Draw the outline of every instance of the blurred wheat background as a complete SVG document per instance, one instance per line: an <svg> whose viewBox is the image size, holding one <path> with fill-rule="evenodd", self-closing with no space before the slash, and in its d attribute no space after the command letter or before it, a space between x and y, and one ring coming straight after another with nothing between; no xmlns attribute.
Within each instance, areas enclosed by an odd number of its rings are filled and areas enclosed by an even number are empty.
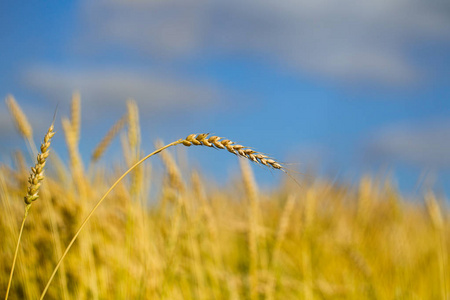
<svg viewBox="0 0 450 300"><path fill-rule="evenodd" d="M233 175L228 186L220 188L193 168L180 168L190 162L179 162L170 149L160 153L165 171L155 174L150 161L136 169L114 191L96 213L64 261L47 294L47 299L397 299L447 299L449 295L449 236L448 211L443 201L430 191L419 202L403 198L389 179L382 180L364 176L356 186L332 183L303 175L300 186L287 176L281 185L269 191L261 192L254 178L252 164L240 158L240 172ZM34 299L38 297L63 250L88 212L116 178L143 155L140 142L139 110L133 101L128 101L128 110L93 151L92 160L87 164L80 160L78 151L80 104L79 95L73 94L71 118L62 117L62 128L54 138L65 138L70 159L62 162L55 151L51 153L40 198L34 204L26 224L10 299ZM23 208L28 170L23 157L34 154L31 146L29 153L16 151L13 166L2 165L0 171L0 195L2 216L0 220L1 252L0 286L3 293L6 286ZM121 137L124 161L111 161L112 170L96 162L116 135ZM15 102L16 114L12 117L26 142L34 140L31 132L26 130L26 116L17 112L20 108ZM156 177L163 178L157 193L150 193Z"/></svg>
<svg viewBox="0 0 450 300"><path fill-rule="evenodd" d="M30 1L26 4L10 0L1 0L0 5L0 99L0 148L0 296L6 293L17 240L21 237L9 299L39 299L56 264L89 212L119 176L140 159L166 143L201 133L224 137L276 159L284 169L271 168L236 157L225 150L178 145L161 152L133 170L106 198L75 242L50 285L45 299L450 299L449 253L450 135L450 4L449 0L338 0L277 0L216 1L194 0L110 0ZM25 206L24 197L32 203L20 235ZM55 133L50 143L49 129L56 106Z"/></svg>

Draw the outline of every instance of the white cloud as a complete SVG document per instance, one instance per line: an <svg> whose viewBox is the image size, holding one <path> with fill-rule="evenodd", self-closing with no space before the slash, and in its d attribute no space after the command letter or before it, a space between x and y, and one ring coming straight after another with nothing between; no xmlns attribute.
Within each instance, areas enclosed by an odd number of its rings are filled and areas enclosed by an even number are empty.
<svg viewBox="0 0 450 300"><path fill-rule="evenodd" d="M378 0L368 1L346 0L339 1L325 0L281 0L277 1L259 0L237 1L176 0L118 1L85 1L82 10L82 18L85 22L84 34L88 39L89 47L103 49L113 46L129 47L152 55L159 59L216 53L245 53L266 57L300 71L341 80L372 80L384 83L401 84L413 82L422 75L422 71L409 52L411 48L430 42L450 42L450 5L445 1L395 0Z"/></svg>
<svg viewBox="0 0 450 300"><path fill-rule="evenodd" d="M106 112L124 107L125 99L134 98L142 111L147 112L180 111L188 107L201 109L216 103L221 95L219 89L210 84L151 73L145 73L129 70L92 68L75 70L43 66L37 66L28 70L24 77L25 84L41 93L48 99L54 102L71 100L70 94L77 89L82 95L83 103L97 114L99 110Z"/></svg>
<svg viewBox="0 0 450 300"><path fill-rule="evenodd" d="M434 167L439 169L450 168L450 119L447 120L431 121L421 124L404 124L388 127L380 131L373 136L367 147L367 153L372 158L381 159L385 161L398 161L423 167Z"/></svg>

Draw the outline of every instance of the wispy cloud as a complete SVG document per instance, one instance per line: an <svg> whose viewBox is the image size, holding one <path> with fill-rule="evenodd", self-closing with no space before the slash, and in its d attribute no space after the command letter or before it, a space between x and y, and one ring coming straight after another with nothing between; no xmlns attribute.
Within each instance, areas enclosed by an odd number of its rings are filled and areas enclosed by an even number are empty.
<svg viewBox="0 0 450 300"><path fill-rule="evenodd" d="M175 110L179 111L188 108L205 108L215 104L221 97L221 90L212 84L192 81L187 78L182 79L175 76L164 76L159 74L114 68L84 68L75 70L71 69L65 69L61 67L35 66L27 71L23 79L26 85L36 90L52 101L70 101L70 94L77 89L82 95L84 104L94 110L106 112L124 107L124 103L127 98L133 98L138 102L140 109L144 112L152 111L158 113Z"/></svg>
<svg viewBox="0 0 450 300"><path fill-rule="evenodd" d="M401 162L422 167L431 167L439 169L450 169L450 119L446 120L432 121L420 124L403 124L387 127L377 132L367 144L367 155L372 159L384 161Z"/></svg>
<svg viewBox="0 0 450 300"><path fill-rule="evenodd" d="M278 1L260 0L238 1L173 0L161 1L119 1L85 1L81 10L81 17L85 23L82 35L89 40L91 49L104 49L119 45L150 54L158 59L218 53L244 53L265 57L302 72L347 81L374 81L386 84L401 84L410 83L421 77L424 71L415 57L411 57L411 49L431 42L444 44L450 42L450 6L447 1L391 0L360 1L354 0L335 1L329 0L282 0Z"/></svg>

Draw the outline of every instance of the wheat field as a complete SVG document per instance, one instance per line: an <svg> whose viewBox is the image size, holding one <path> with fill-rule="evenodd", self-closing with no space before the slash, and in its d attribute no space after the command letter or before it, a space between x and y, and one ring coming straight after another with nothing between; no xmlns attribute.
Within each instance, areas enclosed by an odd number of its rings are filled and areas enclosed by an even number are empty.
<svg viewBox="0 0 450 300"><path fill-rule="evenodd" d="M261 192L253 176L252 166L258 164L274 172L287 171L275 160L254 150L217 137L205 135L191 135L134 168L111 192L102 203L98 201L121 175L147 154L141 148L138 106L132 101L127 102L127 113L102 137L89 162L83 161L79 151L81 102L78 94L74 94L71 115L55 121L56 133L52 139L66 139L69 161L63 161L52 151L49 138L33 136L32 126L11 96L6 99L12 118L29 149L29 153L15 152L13 165L0 164L0 212L1 260L0 295L6 294L25 207L28 214L18 248L17 260L9 291L9 299L118 299L425 299L450 299L449 253L450 245L449 214L444 201L430 190L420 200L403 198L390 180L382 180L367 176L361 178L358 186L333 183L304 176L299 185L286 174L283 183L269 192ZM183 171L171 151L176 147L195 146L222 148L220 155L236 154L241 172L234 175L229 186L222 188L202 176L199 170ZM124 161L108 163L114 168L106 168L99 161L113 141L120 138ZM64 258L53 279L49 279L64 251L96 203L100 203ZM25 157L36 157L40 148L42 153L31 175ZM154 173L151 160L162 160L164 172ZM157 194L151 192L153 182L162 182ZM43 141L48 147L36 147L34 139ZM180 138L190 134L181 131ZM196 151L195 147L190 147L187 152ZM156 148L165 146L157 141ZM48 290L42 294L48 282Z"/></svg>

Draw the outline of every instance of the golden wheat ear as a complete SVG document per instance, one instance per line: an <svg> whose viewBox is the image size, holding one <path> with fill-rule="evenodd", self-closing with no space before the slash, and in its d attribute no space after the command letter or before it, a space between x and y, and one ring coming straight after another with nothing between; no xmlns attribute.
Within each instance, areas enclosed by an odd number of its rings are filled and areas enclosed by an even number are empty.
<svg viewBox="0 0 450 300"><path fill-rule="evenodd" d="M32 138L33 132L32 128L26 116L12 95L8 95L5 101L7 105L14 122L15 125L19 132L24 138L28 139Z"/></svg>
<svg viewBox="0 0 450 300"><path fill-rule="evenodd" d="M70 125L73 132L76 145L78 146L79 140L80 140L81 114L81 100L79 92L74 92L72 96L71 109L71 121Z"/></svg>
<svg viewBox="0 0 450 300"><path fill-rule="evenodd" d="M114 124L107 133L96 147L91 156L91 162L95 162L99 160L105 152L108 147L119 132L125 125L128 120L128 115L126 114Z"/></svg>
<svg viewBox="0 0 450 300"><path fill-rule="evenodd" d="M39 198L38 192L41 184L40 182L44 179L44 169L47 159L49 155L49 149L51 140L55 133L54 130L54 124L52 123L47 132L42 143L40 148L41 152L37 156L37 162L35 166L31 168L31 172L28 181L29 185L27 190L27 194L24 199L26 204L30 204Z"/></svg>
<svg viewBox="0 0 450 300"><path fill-rule="evenodd" d="M21 136L27 141L29 148L31 154L33 158L38 152L35 144L33 140L33 129L28 120L28 119L12 95L8 95L5 100L11 116L16 127Z"/></svg>
<svg viewBox="0 0 450 300"><path fill-rule="evenodd" d="M217 136L211 136L207 133L200 134L192 134L186 137L186 139L182 140L182 144L186 146L197 145L201 145L218 149L225 149L234 154L241 157L248 159L252 161L274 169L284 170L284 167L280 163L266 155L256 151L250 148L237 144L227 139L222 138Z"/></svg>

